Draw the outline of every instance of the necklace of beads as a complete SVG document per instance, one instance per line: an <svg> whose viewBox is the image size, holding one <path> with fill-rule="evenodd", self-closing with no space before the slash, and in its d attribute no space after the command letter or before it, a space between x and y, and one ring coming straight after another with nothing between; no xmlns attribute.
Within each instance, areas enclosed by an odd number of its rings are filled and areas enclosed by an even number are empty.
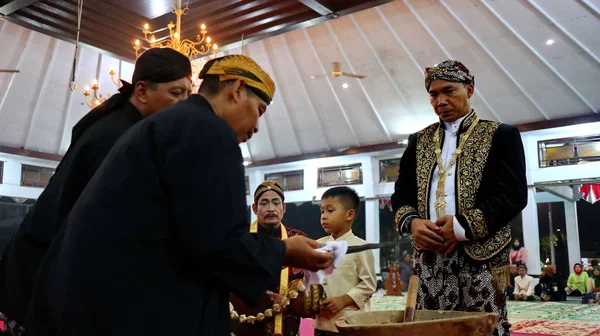
<svg viewBox="0 0 600 336"><path fill-rule="evenodd" d="M272 308L264 311L264 313L259 313L255 316L249 315L250 316L243 315L245 314L240 315L236 312L233 305L229 302L230 312L230 316L232 320L239 320L240 323L248 323L252 324L256 321L261 321L272 316L281 312L286 309L289 305L291 300L296 299L300 292L304 292L306 288L302 282L298 282L293 289L291 289L285 294L281 304L274 303Z"/></svg>

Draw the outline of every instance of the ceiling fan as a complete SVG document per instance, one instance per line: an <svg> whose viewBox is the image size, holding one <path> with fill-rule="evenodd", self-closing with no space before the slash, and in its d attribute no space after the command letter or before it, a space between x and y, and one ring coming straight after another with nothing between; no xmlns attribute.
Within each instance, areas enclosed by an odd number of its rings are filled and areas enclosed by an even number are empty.
<svg viewBox="0 0 600 336"><path fill-rule="evenodd" d="M358 74L346 73L341 71L341 63L339 62L332 62L333 70L331 73L332 78L333 77L342 77L340 76L351 77L361 79L365 78L367 76ZM312 76L309 78L313 79L320 78L328 76L329 75L320 75L318 76Z"/></svg>
<svg viewBox="0 0 600 336"><path fill-rule="evenodd" d="M0 73L20 73L20 70L12 69L0 69Z"/></svg>
<svg viewBox="0 0 600 336"><path fill-rule="evenodd" d="M342 77L342 76L355 78L362 79L366 77L365 75L346 73L341 71L341 62L339 62L340 44L338 36L339 26L339 20L336 26L336 31L335 35L337 50L336 57L336 61L332 62L333 69L331 73L331 77ZM329 75L314 75L309 77L312 79L321 78ZM338 20L340 19L336 19L336 21Z"/></svg>

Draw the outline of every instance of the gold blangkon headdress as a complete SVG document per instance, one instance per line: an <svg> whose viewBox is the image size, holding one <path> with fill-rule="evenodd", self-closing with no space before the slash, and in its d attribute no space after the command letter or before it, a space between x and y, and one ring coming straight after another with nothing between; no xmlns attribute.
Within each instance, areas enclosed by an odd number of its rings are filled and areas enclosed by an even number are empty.
<svg viewBox="0 0 600 336"><path fill-rule="evenodd" d="M198 78L202 79L208 75L218 75L221 81L234 80L241 79L245 81L248 86L252 88L255 93L269 105L272 101L275 91L275 84L269 75L253 60L250 57L242 55L230 55L214 59L206 63Z"/></svg>

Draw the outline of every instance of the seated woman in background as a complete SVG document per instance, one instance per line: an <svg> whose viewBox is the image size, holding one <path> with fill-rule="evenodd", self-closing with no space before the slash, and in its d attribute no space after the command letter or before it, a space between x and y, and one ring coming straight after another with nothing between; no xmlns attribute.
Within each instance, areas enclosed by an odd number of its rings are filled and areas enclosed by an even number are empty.
<svg viewBox="0 0 600 336"><path fill-rule="evenodd" d="M556 276L556 269L552 266L546 266L543 273L539 283L535 288L535 294L539 296L543 301L565 301L567 296L564 287L564 282L560 281Z"/></svg>
<svg viewBox="0 0 600 336"><path fill-rule="evenodd" d="M567 284L567 288L565 288L567 295L572 296L582 296L587 290L587 286L589 278L587 272L584 272L582 264L576 263L573 268L575 273L571 273L568 279Z"/></svg>
<svg viewBox="0 0 600 336"><path fill-rule="evenodd" d="M522 263L518 268L518 276L515 277L514 280L515 285L513 294L514 300L531 301L535 301L533 283L533 277L527 275L527 267Z"/></svg>
<svg viewBox="0 0 600 336"><path fill-rule="evenodd" d="M594 267L592 275L588 281L588 285L587 292L582 299L582 303L593 303L600 304L600 266Z"/></svg>

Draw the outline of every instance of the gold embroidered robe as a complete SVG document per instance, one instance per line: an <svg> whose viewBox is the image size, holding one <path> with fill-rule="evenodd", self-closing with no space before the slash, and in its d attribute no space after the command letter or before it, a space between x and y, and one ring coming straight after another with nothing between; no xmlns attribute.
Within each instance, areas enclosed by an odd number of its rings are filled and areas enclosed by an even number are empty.
<svg viewBox="0 0 600 336"><path fill-rule="evenodd" d="M468 241L460 244L468 256L476 261L489 261L493 269L504 266L509 261L497 257L511 241L511 233L509 224L527 204L527 186L525 170L525 157L520 134L517 128L496 122L480 120L473 131L456 162L455 184L456 188L456 218L465 230ZM429 220L429 197L431 189L438 186L431 185L432 175L436 166L435 142L433 138L436 131L440 133L440 139L444 138L444 123L435 123L412 135L400 163L399 175L392 198L397 228L409 217L415 216ZM460 142L466 131L477 118L474 112L465 118L460 126L458 138Z"/></svg>

